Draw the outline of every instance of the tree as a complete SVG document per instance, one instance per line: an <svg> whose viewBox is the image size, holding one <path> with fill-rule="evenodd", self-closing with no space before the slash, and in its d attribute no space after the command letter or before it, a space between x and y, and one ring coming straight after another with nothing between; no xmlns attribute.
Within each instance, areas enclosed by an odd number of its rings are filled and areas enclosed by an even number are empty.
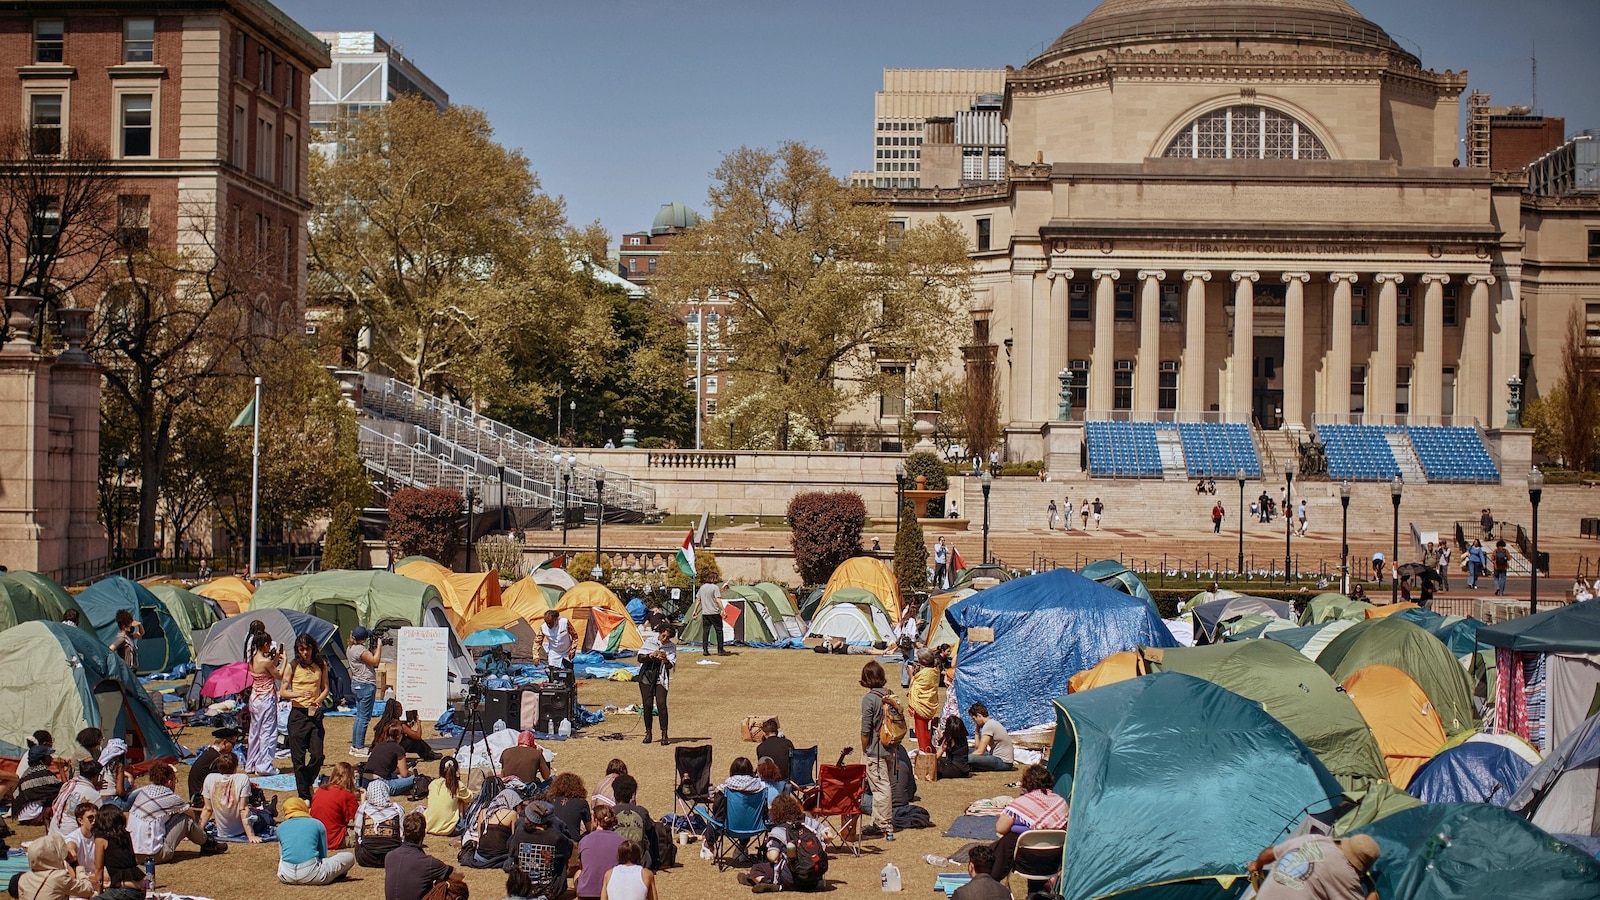
<svg viewBox="0 0 1600 900"><path fill-rule="evenodd" d="M119 181L114 174L105 145L75 131L64 142L59 130L11 128L0 130L0 255L5 293L16 291L40 296L51 310L75 290L96 283L106 262L119 250L119 234L130 247L138 246L136 226L119 231L118 225L148 226L149 209L130 198L126 222L119 222ZM41 333L48 317L39 316Z"/></svg>
<svg viewBox="0 0 1600 900"><path fill-rule="evenodd" d="M832 492L807 492L796 494L788 504L786 517L791 530L791 546L794 552L796 568L805 584L820 584L826 582L838 566L861 553L861 536L868 522L865 504L860 494L850 491Z"/></svg>
<svg viewBox="0 0 1600 900"><path fill-rule="evenodd" d="M927 590L928 585L927 562L928 554L922 528L915 514L910 499L906 498L901 505L893 559L893 567L899 587L904 595Z"/></svg>
<svg viewBox="0 0 1600 900"><path fill-rule="evenodd" d="M335 507L324 537L324 546L321 566L323 570L359 568L360 562L361 535L358 512L349 502L342 502Z"/></svg>
<svg viewBox="0 0 1600 900"><path fill-rule="evenodd" d="M1001 437L999 379L996 367L997 348L991 344L984 343L962 347L966 363L966 376L964 385L962 418L966 439L966 450L969 455L987 456L989 452L997 447Z"/></svg>
<svg viewBox="0 0 1600 900"><path fill-rule="evenodd" d="M394 493L389 502L389 525L386 537L400 557L420 555L429 557L448 567L453 565L461 547L464 503L462 495L457 490L446 488L427 489L403 488Z"/></svg>
<svg viewBox="0 0 1600 900"><path fill-rule="evenodd" d="M719 583L723 579L720 567L713 554L703 549L696 549L695 554L696 575L694 580L696 584ZM693 587L689 578L672 562L667 565L665 582L666 586L687 589Z"/></svg>
<svg viewBox="0 0 1600 900"><path fill-rule="evenodd" d="M575 555L567 562L566 569L577 582L595 581L592 572L595 565L596 555L592 552L583 552ZM614 569L609 557L603 554L599 557L602 574L599 580L600 584L611 584Z"/></svg>
<svg viewBox="0 0 1600 900"><path fill-rule="evenodd" d="M733 377L723 403L745 401L750 418L765 422L779 449L788 449L796 418L818 434L826 434L838 413L869 394L899 383L901 364L950 355L973 272L961 227L945 217L907 229L892 221L886 208L870 204L864 189L850 188L828 170L821 152L798 143L785 143L775 151L741 148L726 156L714 174L709 199L712 215L676 240L672 253L663 259L662 295L685 299L717 289L733 299L726 339L730 361L720 369ZM885 373L883 360L896 360L895 371Z"/></svg>
<svg viewBox="0 0 1600 900"><path fill-rule="evenodd" d="M1596 369L1598 360L1588 344L1585 322L1575 307L1570 313L1562 351L1562 378L1551 393L1553 406L1559 409L1559 441L1560 457L1570 469L1580 470L1589 468L1596 455L1597 432L1600 428L1600 373Z"/></svg>

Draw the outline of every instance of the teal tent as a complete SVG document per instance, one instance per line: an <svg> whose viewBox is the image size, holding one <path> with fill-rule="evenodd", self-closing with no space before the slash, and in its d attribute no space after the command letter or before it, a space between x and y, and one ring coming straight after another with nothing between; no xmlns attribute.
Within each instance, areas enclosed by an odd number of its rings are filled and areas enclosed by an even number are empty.
<svg viewBox="0 0 1600 900"><path fill-rule="evenodd" d="M1600 861L1550 835L1500 806L1474 803L1427 804L1397 812L1359 830L1377 840L1381 853L1371 871L1379 897L1401 900L1481 900L1485 898L1516 898L1520 900L1597 900L1600 896Z"/></svg>
<svg viewBox="0 0 1600 900"><path fill-rule="evenodd" d="M77 599L87 623L108 646L117 636L116 612L126 609L143 628L143 635L138 642L138 675L170 671L192 660L189 637L184 628L173 619L165 604L143 585L120 576L113 576L97 582L78 595Z"/></svg>
<svg viewBox="0 0 1600 900"><path fill-rule="evenodd" d="M1453 615L1443 615L1419 608L1402 610L1392 616L1410 621L1437 637L1459 659L1478 652L1481 648L1477 640L1477 632L1486 625L1476 618Z"/></svg>
<svg viewBox="0 0 1600 900"><path fill-rule="evenodd" d="M1155 607L1154 599L1140 578L1130 569L1120 562L1113 560L1102 560L1088 564L1077 572L1084 577L1143 600Z"/></svg>
<svg viewBox="0 0 1600 900"><path fill-rule="evenodd" d="M1067 833L1064 872L1059 891L1064 897L1204 900L1237 896L1247 865L1265 847L1281 841L1307 813L1322 813L1340 801L1342 789L1309 748L1255 703L1207 681L1179 673L1162 672L1069 695L1056 701L1058 724L1049 762L1058 792L1070 800L1072 812Z"/></svg>

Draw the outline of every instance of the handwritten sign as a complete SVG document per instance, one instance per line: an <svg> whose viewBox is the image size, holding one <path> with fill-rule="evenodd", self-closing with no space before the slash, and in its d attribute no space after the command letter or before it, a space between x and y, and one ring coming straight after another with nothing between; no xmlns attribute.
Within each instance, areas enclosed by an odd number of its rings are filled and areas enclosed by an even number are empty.
<svg viewBox="0 0 1600 900"><path fill-rule="evenodd" d="M449 666L448 629L433 627L406 627L399 630L396 695L407 711L416 710L421 719L437 719L447 707L448 670Z"/></svg>

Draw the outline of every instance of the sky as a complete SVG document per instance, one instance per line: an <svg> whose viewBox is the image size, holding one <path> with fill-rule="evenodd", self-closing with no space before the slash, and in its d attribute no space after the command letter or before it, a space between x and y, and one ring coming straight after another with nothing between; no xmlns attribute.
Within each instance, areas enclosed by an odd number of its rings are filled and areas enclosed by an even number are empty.
<svg viewBox="0 0 1600 900"><path fill-rule="evenodd" d="M576 3L545 0L275 0L284 11L312 31L375 31L394 44L458 103L484 109L503 144L523 150L547 192L564 198L571 223L598 221L613 235L647 229L661 204L680 200L705 213L709 174L725 154L742 146L771 147L792 139L820 148L840 177L873 162L872 108L884 68L998 68L1023 65L1097 5L1098 0L1009 0L1005 3L893 0L774 2L767 0L591 0ZM1533 56L1538 60L1538 108L1548 115L1565 117L1568 134L1600 125L1600 0L1350 0L1432 69L1469 70L1469 90L1491 93L1495 105L1530 104Z"/></svg>

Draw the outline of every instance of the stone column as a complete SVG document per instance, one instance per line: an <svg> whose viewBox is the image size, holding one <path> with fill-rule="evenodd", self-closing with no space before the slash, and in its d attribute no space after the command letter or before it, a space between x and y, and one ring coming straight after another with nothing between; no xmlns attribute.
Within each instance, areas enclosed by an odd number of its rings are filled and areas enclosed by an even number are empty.
<svg viewBox="0 0 1600 900"><path fill-rule="evenodd" d="M1457 411L1463 415L1475 417L1484 428L1491 427L1490 417L1491 401L1494 391L1491 339L1490 286L1495 284L1497 279L1493 275L1475 274L1466 278L1469 289L1467 314L1457 377L1459 401Z"/></svg>
<svg viewBox="0 0 1600 900"><path fill-rule="evenodd" d="M1049 318L1047 337L1049 351L1047 355L1049 377L1054 379L1059 372L1068 366L1070 359L1070 325L1069 296L1070 282L1075 273L1072 269L1063 267L1058 261L1052 260L1047 275L1049 282L1048 296ZM1046 418L1050 418L1051 409L1045 409Z"/></svg>
<svg viewBox="0 0 1600 900"><path fill-rule="evenodd" d="M1507 380L1521 375L1522 317L1520 293L1521 265L1506 265L1502 269L1499 308L1495 317L1499 327L1495 342L1495 369L1488 387L1492 401L1490 416L1492 423L1489 427L1502 428L1507 425L1508 392Z"/></svg>
<svg viewBox="0 0 1600 900"><path fill-rule="evenodd" d="M1045 324L1037 319L1041 309L1036 297L1035 276L1044 268L1044 260L1034 258L1013 258L1011 271L1012 281L1013 341L1011 367L1011 405L1006 418L1012 421L1034 421L1038 371L1035 360L1047 351L1038 339Z"/></svg>
<svg viewBox="0 0 1600 900"><path fill-rule="evenodd" d="M1330 326L1330 346L1327 369L1327 402L1321 407L1340 421L1350 413L1351 346L1352 308L1352 286L1360 277L1353 273L1331 273L1328 277L1334 287Z"/></svg>
<svg viewBox="0 0 1600 900"><path fill-rule="evenodd" d="M1374 279L1379 286L1372 362L1369 372L1367 413L1369 417L1383 417L1391 420L1396 412L1398 286L1405 280L1402 274L1377 274Z"/></svg>
<svg viewBox="0 0 1600 900"><path fill-rule="evenodd" d="M1442 415L1443 309L1443 286L1449 283L1451 277L1446 274L1423 274L1420 279L1423 286L1422 333L1415 345L1413 377L1414 393L1411 412L1418 415L1435 417Z"/></svg>
<svg viewBox="0 0 1600 900"><path fill-rule="evenodd" d="M1179 408L1190 412L1207 410L1206 397L1206 288L1212 272L1201 270L1188 270L1182 274L1186 284L1185 339L1181 367L1182 394Z"/></svg>
<svg viewBox="0 0 1600 900"><path fill-rule="evenodd" d="M1136 361L1134 408L1143 412L1156 410L1159 404L1160 310L1160 289L1166 274L1163 270L1140 270L1137 275L1141 282L1141 298L1138 312L1140 337Z"/></svg>
<svg viewBox="0 0 1600 900"><path fill-rule="evenodd" d="M1304 285L1311 279L1309 272L1288 272L1281 275L1286 287L1285 314L1285 348L1283 365L1284 381L1283 426L1291 430L1304 430L1303 411L1305 366Z"/></svg>
<svg viewBox="0 0 1600 900"><path fill-rule="evenodd" d="M1230 276L1235 284L1235 309L1233 350L1229 365L1231 386L1230 401L1226 407L1229 412L1244 415L1247 421L1252 411L1253 312L1253 286L1259 279L1259 271L1236 271Z"/></svg>
<svg viewBox="0 0 1600 900"><path fill-rule="evenodd" d="M1108 411L1113 407L1113 372L1115 359L1114 334L1114 299L1116 283L1122 273L1115 269L1097 269L1091 273L1097 285L1094 310L1094 344L1092 349L1087 408L1101 412Z"/></svg>

